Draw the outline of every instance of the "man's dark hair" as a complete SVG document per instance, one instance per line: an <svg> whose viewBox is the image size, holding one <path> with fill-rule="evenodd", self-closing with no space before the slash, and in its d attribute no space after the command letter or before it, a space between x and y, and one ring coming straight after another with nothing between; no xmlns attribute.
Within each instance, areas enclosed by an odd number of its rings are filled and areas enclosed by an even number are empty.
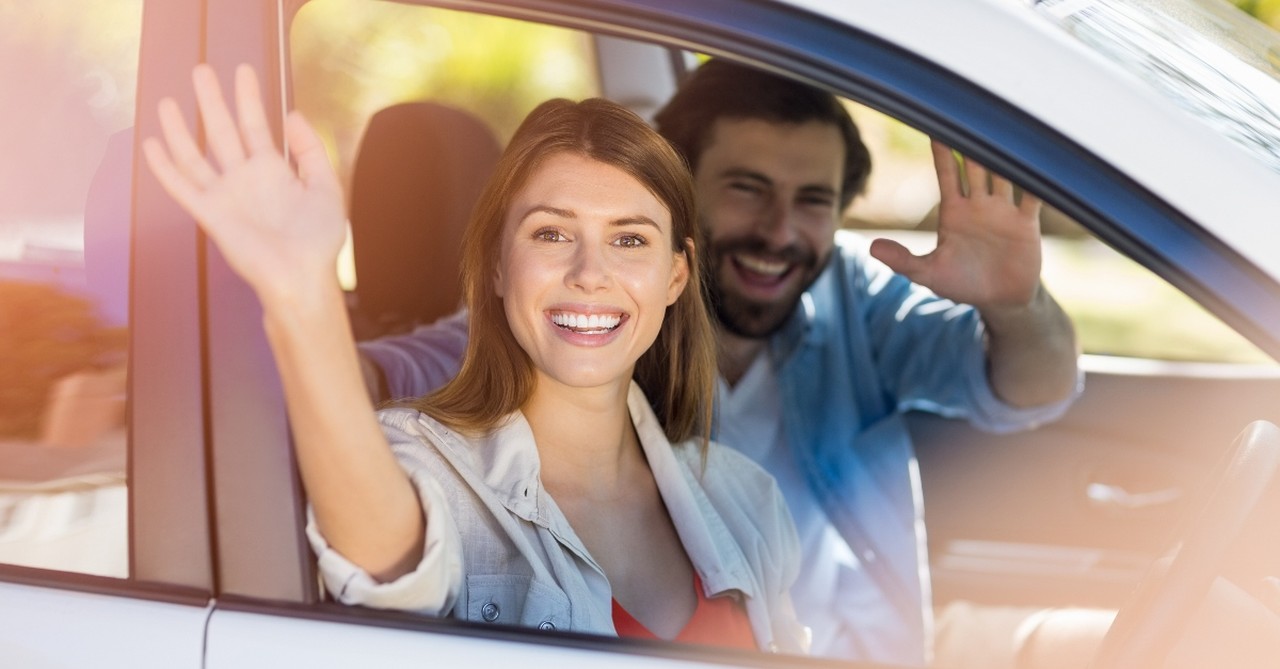
<svg viewBox="0 0 1280 669"><path fill-rule="evenodd" d="M694 71L654 119L658 131L682 153L691 170L695 171L714 124L719 118L756 119L773 123L794 124L817 121L835 125L842 135L846 150L840 201L842 210L864 189L871 167L870 156L851 117L836 97L817 88L759 70L721 60L711 60Z"/></svg>

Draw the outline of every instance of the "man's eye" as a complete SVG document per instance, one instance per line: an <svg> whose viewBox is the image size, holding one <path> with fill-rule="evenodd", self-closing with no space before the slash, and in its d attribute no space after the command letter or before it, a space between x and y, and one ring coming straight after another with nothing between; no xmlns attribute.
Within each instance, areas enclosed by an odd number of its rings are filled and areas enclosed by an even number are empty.
<svg viewBox="0 0 1280 669"><path fill-rule="evenodd" d="M731 182L727 185L729 189L735 192L747 195L757 196L763 194L763 189L756 185L745 182Z"/></svg>
<svg viewBox="0 0 1280 669"><path fill-rule="evenodd" d="M828 208L834 206L834 201L832 198L824 196L803 196L798 200L803 206L812 207L819 207Z"/></svg>
<svg viewBox="0 0 1280 669"><path fill-rule="evenodd" d="M615 243L620 246L626 248L639 248L647 245L647 240L641 235L628 234L618 238Z"/></svg>
<svg viewBox="0 0 1280 669"><path fill-rule="evenodd" d="M564 241L565 237L559 230L548 228L544 228L536 231L533 235L534 239L541 241L554 242Z"/></svg>

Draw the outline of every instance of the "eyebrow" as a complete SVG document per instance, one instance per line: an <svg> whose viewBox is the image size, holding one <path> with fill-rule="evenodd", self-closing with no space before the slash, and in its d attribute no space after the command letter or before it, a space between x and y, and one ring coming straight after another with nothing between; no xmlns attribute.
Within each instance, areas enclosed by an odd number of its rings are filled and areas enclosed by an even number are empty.
<svg viewBox="0 0 1280 669"><path fill-rule="evenodd" d="M577 215L575 211L544 205L537 205L532 207L519 220L522 222L536 213L545 213L559 218L576 219ZM650 226L661 231L661 227L651 218L641 215L633 215L611 220L609 224L613 226L640 225Z"/></svg>
<svg viewBox="0 0 1280 669"><path fill-rule="evenodd" d="M761 173L744 168L728 168L721 173L720 177L723 179L732 178L745 179L757 182L768 187L774 187L773 180ZM837 194L836 190L826 184L811 184L800 187L799 191L804 194L829 196L834 198Z"/></svg>

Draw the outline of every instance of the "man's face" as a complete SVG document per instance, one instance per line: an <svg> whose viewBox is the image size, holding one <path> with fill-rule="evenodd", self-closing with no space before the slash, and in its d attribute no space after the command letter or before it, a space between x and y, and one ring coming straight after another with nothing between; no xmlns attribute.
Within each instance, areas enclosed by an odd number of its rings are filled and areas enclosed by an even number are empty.
<svg viewBox="0 0 1280 669"><path fill-rule="evenodd" d="M779 124L753 119L719 119L712 127L712 135L699 159L695 179L701 220L709 234L710 287L721 324L732 334L750 338L768 337L785 323L805 289L816 279L832 252L839 208L844 156L843 138L835 125L814 121L798 124Z"/></svg>

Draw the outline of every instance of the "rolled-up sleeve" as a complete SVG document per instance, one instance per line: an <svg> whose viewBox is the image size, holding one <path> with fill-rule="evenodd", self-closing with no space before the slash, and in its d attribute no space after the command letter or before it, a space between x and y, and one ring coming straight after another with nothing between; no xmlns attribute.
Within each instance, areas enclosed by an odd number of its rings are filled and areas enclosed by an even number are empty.
<svg viewBox="0 0 1280 669"><path fill-rule="evenodd" d="M312 509L308 505L306 534L317 557L320 574L327 589L336 600L344 604L375 608L411 611L431 615L447 615L454 607L463 579L463 558L462 541L443 490L429 472L415 463L412 452L426 447L420 437L401 429L409 412L394 411L380 413L384 432L416 489L426 523L422 558L413 570L392 581L380 582L331 547L319 530Z"/></svg>

